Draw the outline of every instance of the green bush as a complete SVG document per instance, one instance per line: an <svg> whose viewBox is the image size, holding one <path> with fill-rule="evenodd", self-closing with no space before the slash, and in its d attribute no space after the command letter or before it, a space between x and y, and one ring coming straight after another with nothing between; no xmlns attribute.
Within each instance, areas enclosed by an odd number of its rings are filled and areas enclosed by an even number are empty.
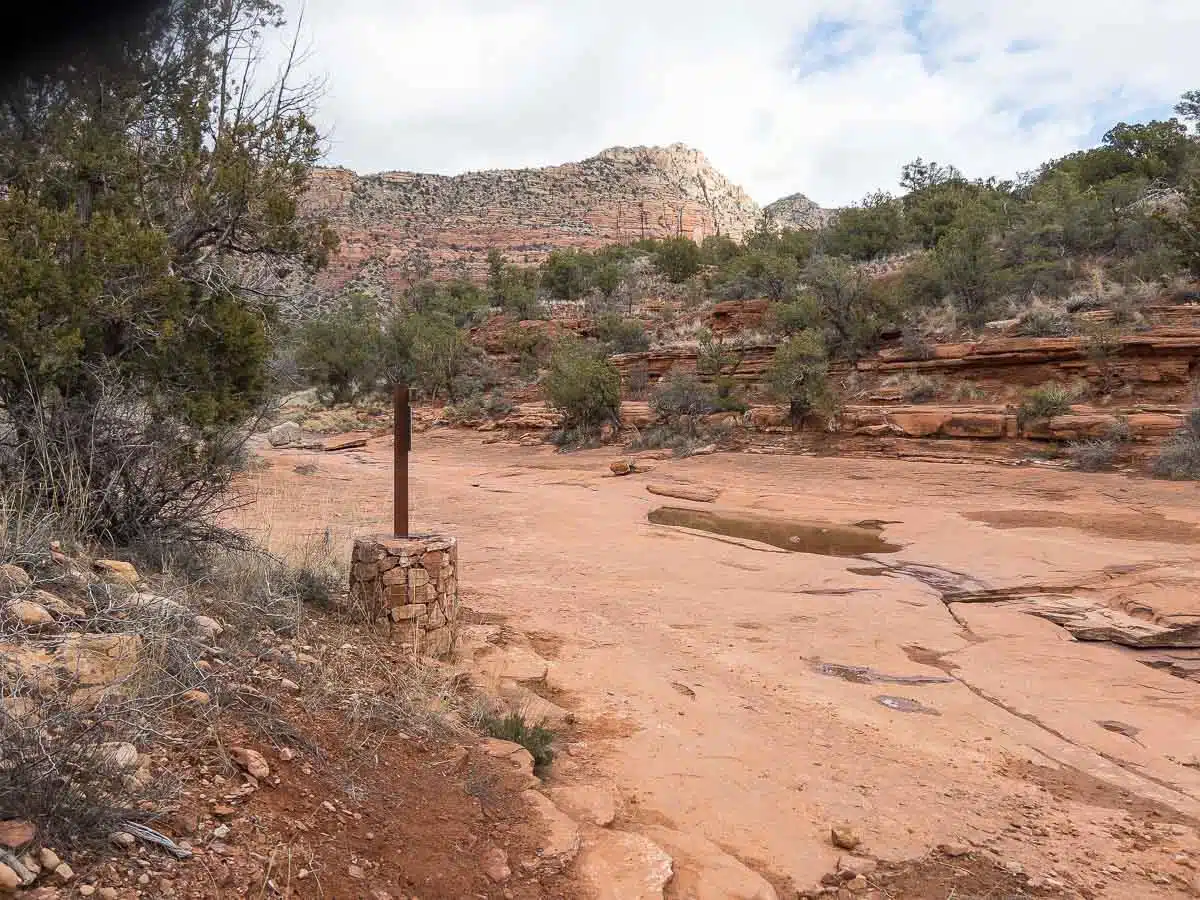
<svg viewBox="0 0 1200 900"><path fill-rule="evenodd" d="M627 319L615 313L610 313L601 316L596 323L596 338L608 348L610 353L617 354L641 352L649 349L650 341L642 322L635 319Z"/></svg>
<svg viewBox="0 0 1200 900"><path fill-rule="evenodd" d="M726 300L747 299L765 297L778 302L793 299L797 293L800 281L801 263L790 255L775 255L764 250L751 250L733 258L721 268L712 281L719 296Z"/></svg>
<svg viewBox="0 0 1200 900"><path fill-rule="evenodd" d="M836 257L816 257L805 270L805 282L814 297L814 305L824 326L825 345L832 356L856 359L876 348L883 326L889 323L896 311L889 306L890 296L872 290L871 281L862 270Z"/></svg>
<svg viewBox="0 0 1200 900"><path fill-rule="evenodd" d="M348 403L376 390L385 368L384 338L371 298L363 295L353 295L331 312L313 319L301 326L295 358L301 374L317 391L324 402L335 404Z"/></svg>
<svg viewBox="0 0 1200 900"><path fill-rule="evenodd" d="M1022 426L1030 422L1043 421L1059 415L1069 413L1074 399L1070 390L1058 383L1049 383L1026 392L1018 410L1018 424Z"/></svg>
<svg viewBox="0 0 1200 900"><path fill-rule="evenodd" d="M899 251L905 244L904 226L901 203L883 191L868 195L860 204L839 211L832 224L822 233L825 251L833 255L844 256L854 260L867 261Z"/></svg>
<svg viewBox="0 0 1200 900"><path fill-rule="evenodd" d="M552 354L542 387L548 404L562 413L564 431L586 436L594 435L604 423L616 421L619 417L620 401L620 376L599 350L576 340L567 339L559 343Z"/></svg>
<svg viewBox="0 0 1200 900"><path fill-rule="evenodd" d="M545 318L545 311L538 297L539 274L536 269L515 266L507 263L502 253L495 248L488 252L488 268L487 291L489 302L520 321Z"/></svg>
<svg viewBox="0 0 1200 900"><path fill-rule="evenodd" d="M476 374L480 362L478 351L468 343L465 332L456 327L453 320L443 312L406 316L395 325L396 343L408 354L404 366L406 378L426 396L432 399L443 398L453 404L468 395L479 391L484 386Z"/></svg>
<svg viewBox="0 0 1200 900"><path fill-rule="evenodd" d="M652 257L655 266L670 282L679 283L686 281L699 271L702 261L701 248L689 238L677 237L654 242Z"/></svg>
<svg viewBox="0 0 1200 900"><path fill-rule="evenodd" d="M651 410L671 427L694 432L696 420L713 412L718 408L713 390L691 374L672 372L656 386L649 403Z"/></svg>
<svg viewBox="0 0 1200 900"><path fill-rule="evenodd" d="M819 329L823 327L822 313L815 297L810 294L803 294L791 301L773 303L768 309L766 320L767 326L773 333L788 336L807 329Z"/></svg>
<svg viewBox="0 0 1200 900"><path fill-rule="evenodd" d="M542 327L523 327L515 322L507 328L502 337L502 345L506 352L517 356L519 374L527 378L533 376L548 360L553 349L553 344L547 330Z"/></svg>
<svg viewBox="0 0 1200 900"><path fill-rule="evenodd" d="M794 335L777 348L766 374L766 384L775 397L790 404L792 421L799 425L810 413L830 414L835 406L834 397L828 382L828 359L824 344L819 333L809 330Z"/></svg>

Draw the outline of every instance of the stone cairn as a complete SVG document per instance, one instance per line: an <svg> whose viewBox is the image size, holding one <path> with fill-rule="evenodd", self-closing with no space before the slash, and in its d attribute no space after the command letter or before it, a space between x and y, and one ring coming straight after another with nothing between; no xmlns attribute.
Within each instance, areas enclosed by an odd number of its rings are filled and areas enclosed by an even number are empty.
<svg viewBox="0 0 1200 900"><path fill-rule="evenodd" d="M358 538L354 544L350 578L349 611L354 618L389 630L394 641L417 656L443 657L453 648L456 636L459 602L457 578L457 542L455 538L435 535L402 538L385 536Z"/></svg>

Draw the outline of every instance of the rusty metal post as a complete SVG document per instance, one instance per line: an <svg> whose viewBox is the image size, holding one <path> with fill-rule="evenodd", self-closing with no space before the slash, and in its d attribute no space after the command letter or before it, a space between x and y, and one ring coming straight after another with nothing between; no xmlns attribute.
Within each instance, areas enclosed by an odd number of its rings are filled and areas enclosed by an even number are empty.
<svg viewBox="0 0 1200 900"><path fill-rule="evenodd" d="M394 536L409 537L409 484L408 457L411 447L411 414L409 396L409 388L407 384L397 384L394 389Z"/></svg>

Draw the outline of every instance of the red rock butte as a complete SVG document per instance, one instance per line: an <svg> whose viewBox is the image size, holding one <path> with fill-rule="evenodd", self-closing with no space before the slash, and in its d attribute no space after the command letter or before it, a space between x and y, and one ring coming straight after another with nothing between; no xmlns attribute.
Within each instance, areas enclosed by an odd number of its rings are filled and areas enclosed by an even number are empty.
<svg viewBox="0 0 1200 900"><path fill-rule="evenodd" d="M453 176L399 172L359 175L345 168L317 168L302 204L305 214L324 216L339 234L341 246L317 281L321 290L340 290L355 282L378 288L401 288L425 276L485 278L487 251L499 248L511 263L537 264L556 248L594 249L608 244L681 235L697 240L720 233L738 240L762 220L762 209L739 187L717 172L702 153L678 143L665 147L613 147L583 161L543 168L479 171Z"/></svg>

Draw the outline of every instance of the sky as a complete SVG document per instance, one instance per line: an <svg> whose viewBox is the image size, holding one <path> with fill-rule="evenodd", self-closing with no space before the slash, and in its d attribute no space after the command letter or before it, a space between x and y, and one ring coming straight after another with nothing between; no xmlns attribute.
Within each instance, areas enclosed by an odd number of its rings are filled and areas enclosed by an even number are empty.
<svg viewBox="0 0 1200 900"><path fill-rule="evenodd" d="M843 206L878 188L895 191L902 164L918 156L956 165L970 177L1008 177L1078 148L1095 145L1112 123L1166 117L1182 92L1200 87L1200 2L1189 0L598 0L284 0L291 22L302 12L301 45L307 47L306 73L326 79L317 119L329 136L328 163L364 172L404 170L453 174L469 170L550 165L586 158L609 146L684 143L703 151L715 167L762 204L798 191L826 206Z"/></svg>

